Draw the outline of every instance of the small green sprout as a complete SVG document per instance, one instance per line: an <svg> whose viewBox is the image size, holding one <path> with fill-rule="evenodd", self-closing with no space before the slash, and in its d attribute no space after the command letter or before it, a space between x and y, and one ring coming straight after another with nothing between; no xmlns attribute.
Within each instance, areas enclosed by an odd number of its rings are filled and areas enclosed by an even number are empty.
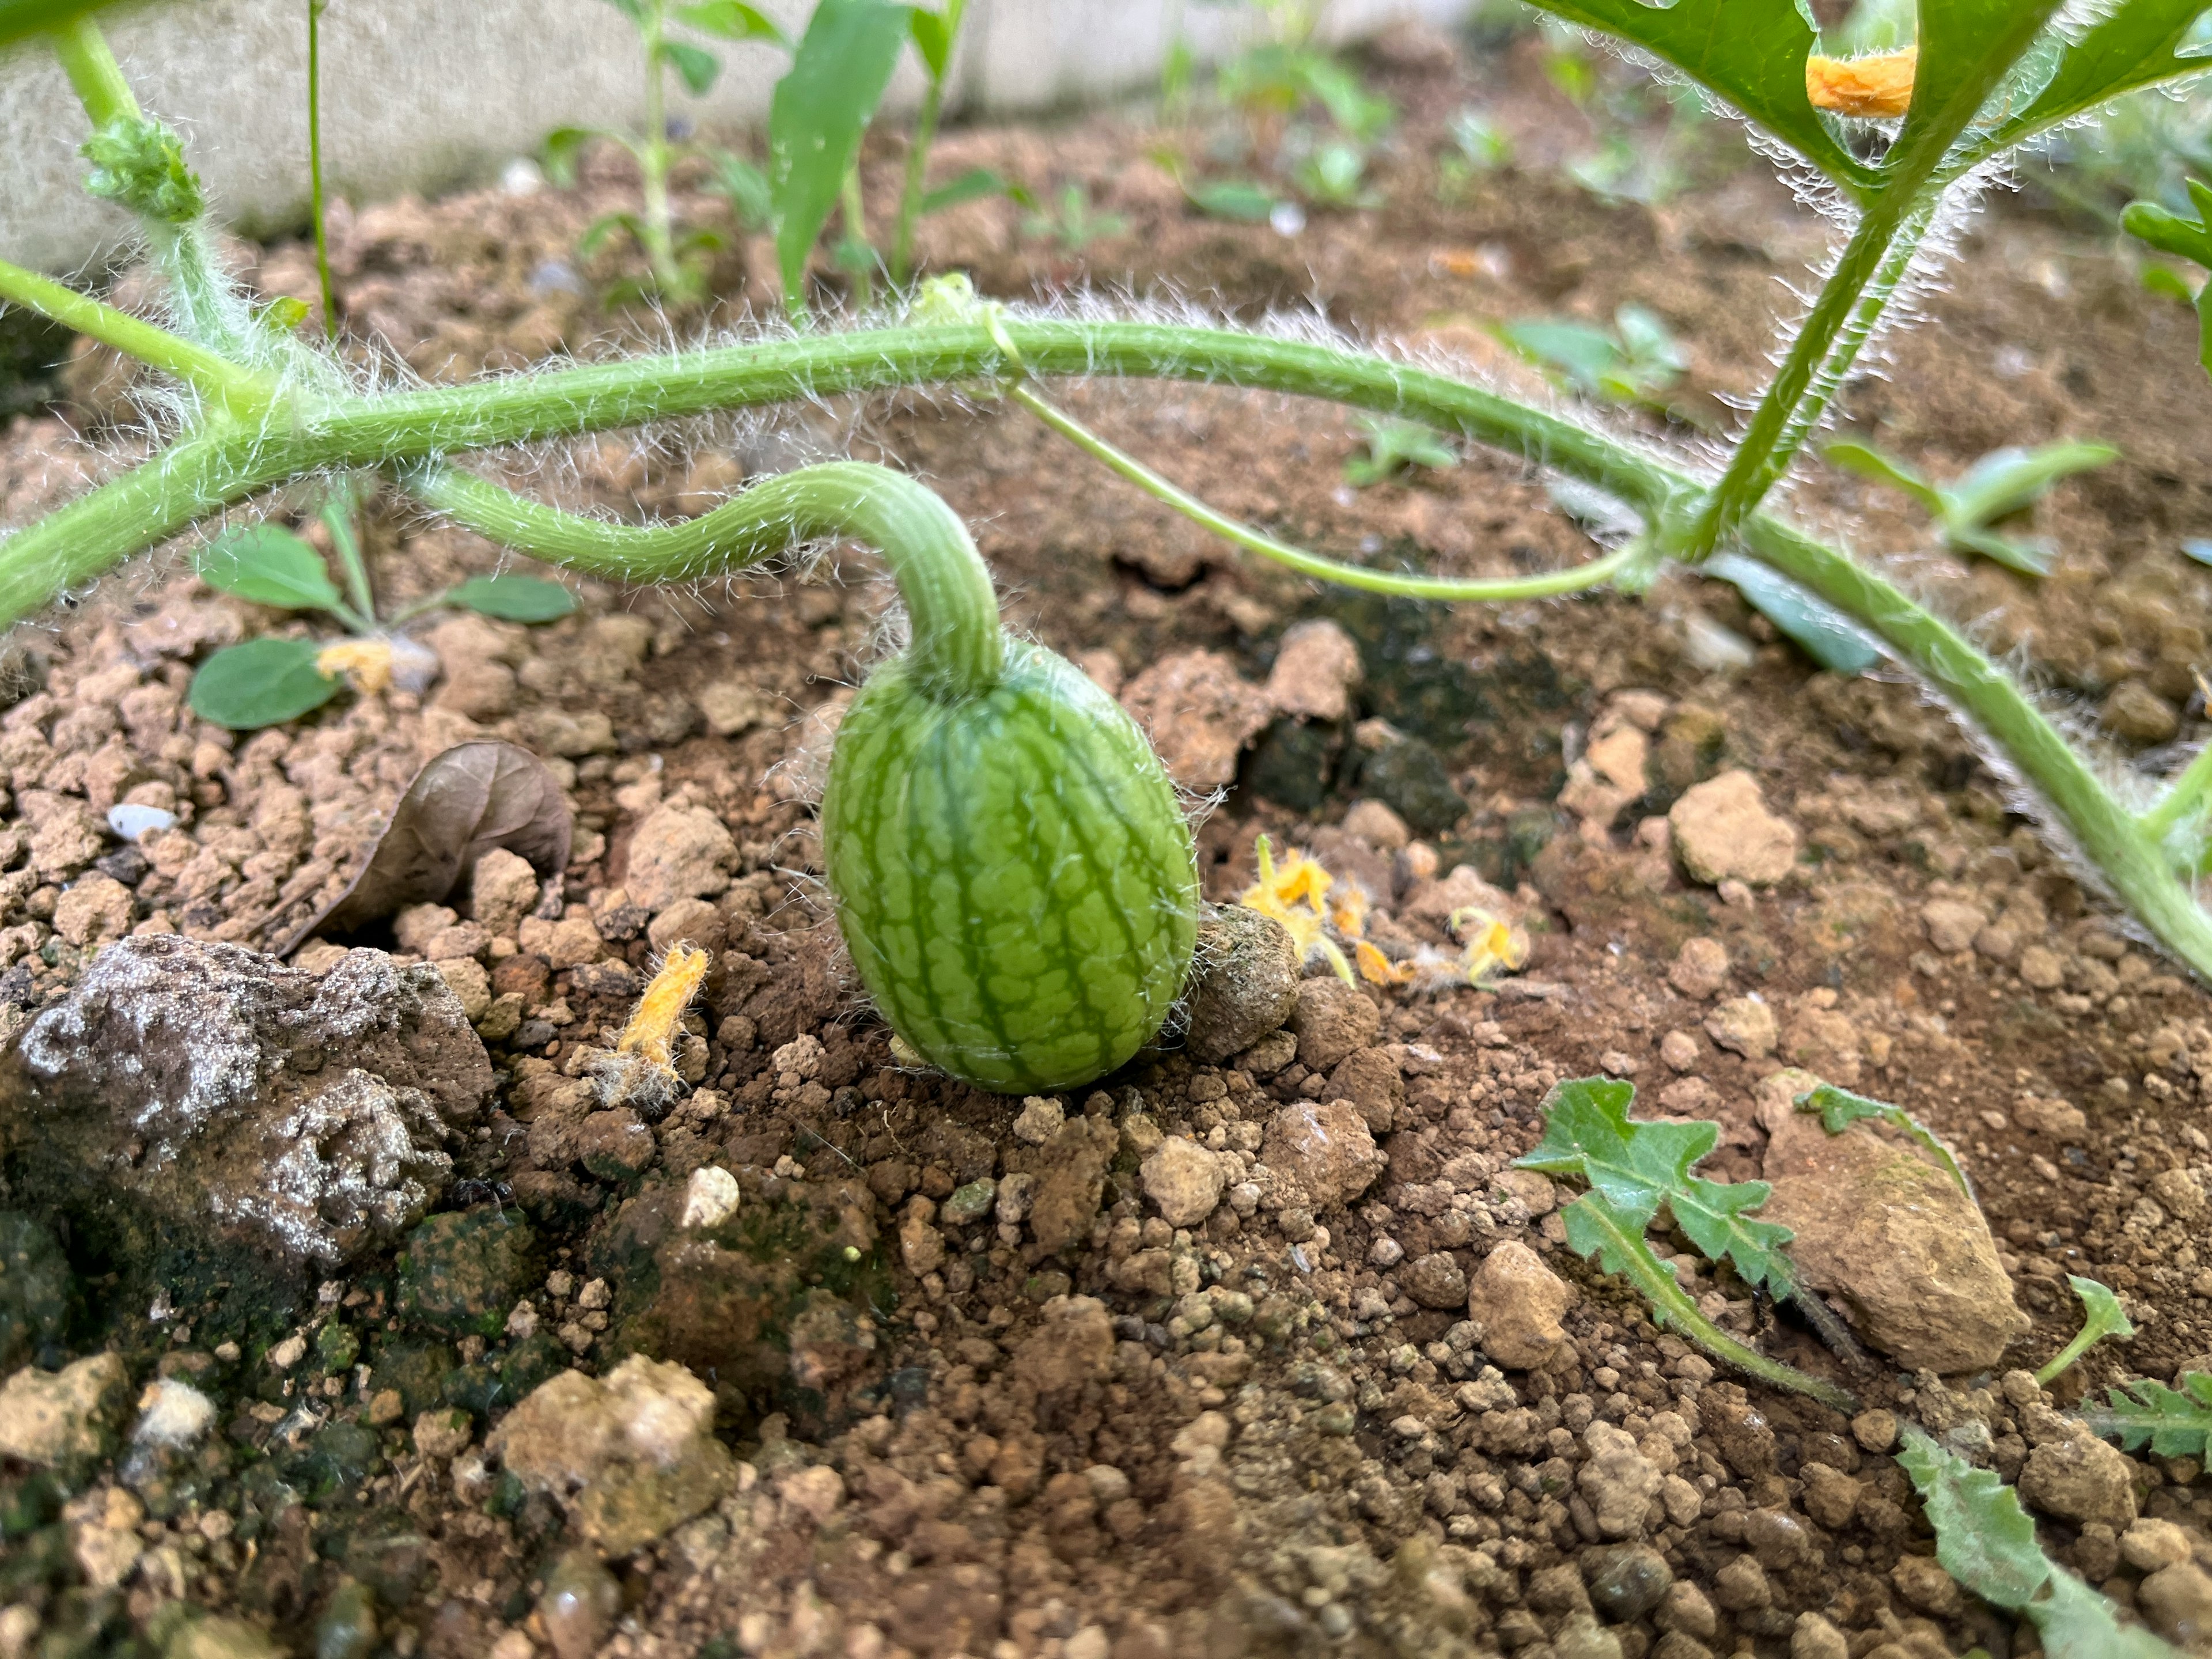
<svg viewBox="0 0 2212 1659"><path fill-rule="evenodd" d="M1340 210L1368 209L1381 205L1384 198L1366 179L1367 155L1361 145L1342 138L1324 141L1298 160L1291 172L1292 181L1302 195L1316 205Z"/></svg>
<svg viewBox="0 0 2212 1659"><path fill-rule="evenodd" d="M2041 577L2050 572L2051 554L2046 546L1998 534L1989 527L1994 523L2027 508L2064 477L2107 465L2120 455L2117 449L2104 443L2066 441L2027 449L2010 446L1984 454L1949 484L1936 484L1907 464L1863 444L1845 441L1828 445L1823 454L1833 464L1896 489L1913 497L1929 513L1947 544L1958 550L1981 554L2021 573Z"/></svg>
<svg viewBox="0 0 2212 1659"><path fill-rule="evenodd" d="M1672 1322L1711 1354L1761 1379L1807 1395L1842 1411L1856 1409L1849 1391L1762 1355L1721 1331L1693 1304L1644 1237L1662 1206L1708 1261L1728 1262L1745 1282L1810 1309L1818 1298L1801 1286L1784 1249L1792 1235L1787 1227L1751 1218L1772 1190L1765 1182L1717 1183L1688 1173L1718 1142L1717 1123L1632 1121L1634 1085L1601 1077L1562 1082L1546 1097L1546 1139L1514 1166L1584 1179L1590 1189L1563 1211L1569 1247L1595 1259L1602 1270L1628 1278L1646 1297L1661 1323Z"/></svg>
<svg viewBox="0 0 2212 1659"><path fill-rule="evenodd" d="M2132 202L2122 215L2122 224L2128 233L2162 252L2212 270L2212 185L2192 177L2186 185L2197 213L2193 221L2150 201ZM2193 300L2201 320L2200 361L2212 373L2212 278L2199 284ZM2172 281L2186 295L2177 276Z"/></svg>
<svg viewBox="0 0 2212 1659"><path fill-rule="evenodd" d="M1632 302L1618 308L1612 331L1564 319L1525 319L1499 325L1495 332L1505 344L1544 371L1556 384L1602 401L1632 404L1664 410L1660 395L1677 383L1689 365L1686 354L1656 313Z"/></svg>
<svg viewBox="0 0 2212 1659"><path fill-rule="evenodd" d="M1359 423L1367 433L1367 452L1347 459L1343 472L1347 483L1362 489L1386 481L1409 468L1443 470L1457 466L1459 453L1434 429L1416 422L1386 417L1363 416Z"/></svg>
<svg viewBox="0 0 2212 1659"><path fill-rule="evenodd" d="M331 701L350 677L365 690L392 684L396 663L409 649L395 631L419 616L440 608L460 608L503 620L529 623L554 621L576 608L572 592L558 583L517 574L473 578L401 608L380 623L365 562L351 520L352 495L341 489L319 514L347 582L343 592L333 580L322 557L305 538L278 525L265 523L228 532L210 543L198 555L198 574L210 586L272 609L323 612L343 625L349 636L335 641L263 637L216 652L195 673L189 691L190 706L203 718L231 729L254 729L294 720Z"/></svg>
<svg viewBox="0 0 2212 1659"><path fill-rule="evenodd" d="M2142 1378L2108 1389L2106 1406L2085 1409L2081 1417L2094 1433L2117 1440L2127 1450L2136 1451L2148 1445L2154 1455L2162 1457L2193 1456L2201 1460L2212 1451L2212 1373L2188 1372L2177 1376L2178 1389Z"/></svg>
<svg viewBox="0 0 2212 1659"><path fill-rule="evenodd" d="M1240 222L1270 222L1285 204L1279 193L1253 180L1233 179L1185 184L1185 198L1205 216Z"/></svg>
<svg viewBox="0 0 2212 1659"><path fill-rule="evenodd" d="M2038 1385L2047 1386L2099 1341L2109 1336L2125 1340L2136 1335L2136 1328L2123 1309L2116 1293L2099 1281L2078 1275L2069 1275L2069 1282L2085 1307L2084 1324L2075 1338L2034 1375Z"/></svg>
<svg viewBox="0 0 2212 1659"><path fill-rule="evenodd" d="M1024 219L1024 234L1034 238L1054 240L1066 252L1079 253L1093 242L1121 235L1128 228L1126 217L1111 212L1097 212L1091 205L1086 188L1080 182L1070 182L1062 190L1053 210L1033 211Z"/></svg>
<svg viewBox="0 0 2212 1659"><path fill-rule="evenodd" d="M2034 1526L2014 1492L1994 1471L1976 1468L1909 1425L1897 1460L1913 1481L1936 1537L1937 1560L1966 1589L1994 1606L2018 1613L2037 1626L2047 1659L2180 1659L2175 1649L2139 1626L2122 1624L2113 1603L2051 1561L2038 1543Z"/></svg>
<svg viewBox="0 0 2212 1659"><path fill-rule="evenodd" d="M1929 1152L1950 1176L1962 1194L1971 1201L1978 1201L1971 1182L1951 1148L1923 1124L1894 1104L1877 1101L1825 1083L1794 1100L1797 1110L1819 1114L1825 1131L1831 1135L1839 1134L1852 1123L1866 1118L1882 1121L1903 1133Z"/></svg>

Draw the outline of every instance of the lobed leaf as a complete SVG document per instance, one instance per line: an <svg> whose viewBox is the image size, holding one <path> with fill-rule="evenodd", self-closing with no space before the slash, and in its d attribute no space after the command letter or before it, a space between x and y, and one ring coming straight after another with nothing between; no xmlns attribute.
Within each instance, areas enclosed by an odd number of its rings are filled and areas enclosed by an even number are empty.
<svg viewBox="0 0 2212 1659"><path fill-rule="evenodd" d="M322 558L307 541L278 525L262 524L224 533L199 550L196 574L210 586L259 604L282 609L335 611L343 603L341 593L331 579Z"/></svg>
<svg viewBox="0 0 2212 1659"><path fill-rule="evenodd" d="M1637 1233L1650 1224L1663 1203L1695 1246L1712 1261L1729 1261L1745 1281L1786 1296L1796 1289L1795 1272L1783 1249L1793 1235L1787 1227L1748 1218L1771 1194L1766 1182L1718 1183L1689 1175L1690 1167L1714 1150L1719 1127L1712 1122L1633 1121L1627 1115L1635 1094L1632 1084L1596 1077L1561 1082L1547 1097L1545 1139L1515 1166L1583 1177Z"/></svg>
<svg viewBox="0 0 2212 1659"><path fill-rule="evenodd" d="M2203 48L2191 42L2193 27L2208 9L2206 0L2122 0L2063 51L2054 72L2031 101L2002 124L1996 137L2004 147L2054 126L2126 92L2212 68Z"/></svg>
<svg viewBox="0 0 2212 1659"><path fill-rule="evenodd" d="M2205 1457L2212 1453L2212 1373L2190 1372L2179 1376L2179 1389L2144 1378L2108 1389L2106 1407L2086 1409L2081 1416L2094 1433L2118 1441L2126 1450L2137 1451L2148 1444L2154 1455Z"/></svg>
<svg viewBox="0 0 2212 1659"><path fill-rule="evenodd" d="M1810 103L1806 87L1806 62L1816 41L1815 30L1796 0L1679 0L1665 8L1636 0L1533 0L1542 10L1629 41L1672 65L1773 136L1830 179L1863 193L1875 187L1878 171L1845 149Z"/></svg>
<svg viewBox="0 0 2212 1659"><path fill-rule="evenodd" d="M802 295L806 259L835 204L909 32L910 8L878 0L820 0L794 52L791 68L775 87L770 110L771 178L778 219L777 247L785 294L795 304Z"/></svg>
<svg viewBox="0 0 2212 1659"><path fill-rule="evenodd" d="M2037 1540L2034 1527L2014 1492L1991 1470L1977 1468L1908 1424L1897 1462L1913 1480L1936 1537L1938 1562L1967 1590L1997 1607L2019 1613L2038 1626L2048 1659L2179 1659L2173 1649L2142 1626L2121 1625L2112 1603L2050 1561Z"/></svg>
<svg viewBox="0 0 2212 1659"><path fill-rule="evenodd" d="M1796 1109L1820 1114L1825 1133L1838 1135L1852 1123L1867 1118L1884 1121L1909 1137L1929 1153L1951 1176L1963 1195L1972 1200L1975 1197L1972 1184L1958 1159L1948 1144L1901 1108L1824 1083L1805 1094L1795 1097Z"/></svg>
<svg viewBox="0 0 2212 1659"><path fill-rule="evenodd" d="M252 730L286 722L313 710L336 696L343 682L321 672L316 665L321 647L311 641L260 638L216 652L194 673L187 699L194 712L214 723L232 730Z"/></svg>
<svg viewBox="0 0 2212 1659"><path fill-rule="evenodd" d="M445 598L452 605L500 619L527 623L548 623L574 612L577 604L574 592L558 582L517 574L473 578L449 590Z"/></svg>

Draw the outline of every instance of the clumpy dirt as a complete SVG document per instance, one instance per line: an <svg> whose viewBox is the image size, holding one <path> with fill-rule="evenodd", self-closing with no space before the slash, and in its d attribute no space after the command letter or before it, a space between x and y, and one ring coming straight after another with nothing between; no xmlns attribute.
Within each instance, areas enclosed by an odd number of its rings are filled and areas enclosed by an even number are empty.
<svg viewBox="0 0 2212 1659"><path fill-rule="evenodd" d="M428 692L350 696L289 728L234 736L185 707L191 667L217 646L301 624L206 592L172 565L126 572L10 646L0 984L11 1036L66 1000L100 950L129 934L268 947L335 896L422 759L486 735L547 757L577 810L572 863L544 901L508 868L395 927L397 957L429 963L489 1048L496 1104L444 1149L451 1179L398 1243L354 1226L343 1268L195 1250L189 1224L147 1255L100 1243L98 1159L74 1195L11 1157L0 1267L0 1653L896 1656L1024 1659L1503 1652L1565 1659L2030 1656L2037 1639L1949 1579L1893 1455L1903 1417L2022 1483L2054 1555L2182 1639L2203 1640L2212 1499L2197 1461L2100 1449L2061 1415L2095 1384L2211 1367L2212 1007L2076 880L1957 728L1898 677L1819 673L1723 587L1674 575L1647 596L1451 611L1329 593L1233 556L1007 410L905 399L641 447L623 435L576 445L541 487L617 513L698 511L752 473L837 448L916 469L974 525L1011 618L1146 709L1182 782L1225 792L1198 832L1208 896L1229 901L1254 880L1261 832L1365 890L1368 939L1393 963L1450 961L1452 911L1480 899L1528 930L1528 963L1490 984L1348 991L1312 963L1289 1026L1209 1064L1170 1051L1061 1098L1006 1101L901 1066L849 978L821 899L811 802L842 702L881 636L881 586L760 577L683 593L580 586L582 613L538 629L453 617L419 630L443 667ZM1686 414L1711 420L1759 385L1771 326L1826 231L1749 164L1655 206L1597 202L1537 163L1585 128L1521 43L1462 58L1402 39L1372 67L1408 112L1376 210L1315 215L1297 236L1196 217L1130 120L952 134L940 165L994 164L1045 194L1077 181L1126 228L1075 253L1025 234L1012 205L975 203L928 222L924 253L1006 297L1092 285L1197 298L1235 317L1295 305L1530 387L1483 329L1497 318L1650 305L1690 349ZM2124 773L2168 773L2203 737L2207 584L2176 544L2212 532L2211 405L2184 310L2141 292L2115 250L2000 203L1920 329L1846 392L1851 425L1941 475L1996 444L2096 435L2124 453L2037 509L2062 556L2041 584L1946 555L1900 501L1809 466L1793 501L2018 655ZM1709 1315L1861 1396L1851 1416L1720 1371L1565 1247L1560 1187L1508 1164L1535 1143L1551 1085L1599 1072L1636 1081L1645 1108L1717 1122L1717 1176L1759 1176L1787 1122L1794 1067L1905 1105L1960 1149L2014 1295L1943 1320L1970 1371L1842 1358L1678 1242L1660 1241ZM1328 551L1474 574L1545 568L1591 551L1524 470L1489 458L1354 492L1340 478L1358 428L1338 413L1185 386L1079 386L1068 403L1222 507ZM649 326L598 312L567 250L631 182L602 171L574 191L364 208L334 227L347 326L434 380L608 349ZM0 429L0 518L18 524L130 453L112 368L88 352L63 373L73 401ZM659 953L687 939L714 957L675 1056L689 1090L663 1113L606 1097L594 1073ZM475 538L380 510L367 534L395 602L497 562ZM1523 166L1443 193L1435 161L1449 114L1474 100L1522 139ZM2029 1376L2076 1328L2069 1273L2113 1286L2139 1329L2040 1391ZM765 249L740 245L717 275L729 307L773 305ZM301 246L237 250L267 290L312 297ZM1913 1291L1861 1261L1835 1287L1854 1316ZM175 817L127 845L106 824L118 804ZM899 158L886 147L868 175L887 209ZM361 960L311 946L304 971Z"/></svg>

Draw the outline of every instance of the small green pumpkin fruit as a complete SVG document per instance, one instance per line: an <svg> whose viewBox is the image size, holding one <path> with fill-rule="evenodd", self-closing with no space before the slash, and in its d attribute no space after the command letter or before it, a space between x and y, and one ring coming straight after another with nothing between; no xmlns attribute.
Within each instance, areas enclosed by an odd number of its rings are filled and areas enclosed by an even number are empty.
<svg viewBox="0 0 2212 1659"><path fill-rule="evenodd" d="M1006 638L995 684L958 694L933 684L909 653L879 667L851 705L836 738L823 811L823 854L842 933L861 977L894 1030L928 1062L980 1087L1008 1094L1070 1088L1114 1071L1158 1032L1182 986L1194 952L1199 894L1193 842L1172 786L1132 719L1082 672L1046 648Z"/></svg>

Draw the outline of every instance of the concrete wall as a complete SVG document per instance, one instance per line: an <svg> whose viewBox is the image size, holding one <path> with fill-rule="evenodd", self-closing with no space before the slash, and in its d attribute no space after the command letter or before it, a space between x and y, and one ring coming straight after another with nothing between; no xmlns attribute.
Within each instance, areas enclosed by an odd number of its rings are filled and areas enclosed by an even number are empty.
<svg viewBox="0 0 2212 1659"><path fill-rule="evenodd" d="M322 23L325 175L335 192L361 202L484 179L559 125L627 125L640 118L637 45L627 21L605 0L331 0ZM179 127L222 217L250 228L301 222L307 194L305 88L305 0L179 0L106 13L106 33L143 106ZM972 0L951 85L955 106L988 112L1041 111L1139 92L1156 83L1169 46L1181 34L1206 58L1217 58L1259 27L1257 9L1230 0ZM0 257L55 271L77 268L129 235L127 216L82 195L77 148L88 129L62 74L43 49L25 46L0 55ZM784 58L770 47L750 44L724 50L725 72L708 99L676 98L678 108L709 123L759 123ZM1473 0L1331 0L1322 17L1324 34L1344 41L1407 15L1446 23L1470 11ZM909 55L892 88L892 107L911 107L921 80ZM789 26L806 15L810 0L768 0L765 9Z"/></svg>

